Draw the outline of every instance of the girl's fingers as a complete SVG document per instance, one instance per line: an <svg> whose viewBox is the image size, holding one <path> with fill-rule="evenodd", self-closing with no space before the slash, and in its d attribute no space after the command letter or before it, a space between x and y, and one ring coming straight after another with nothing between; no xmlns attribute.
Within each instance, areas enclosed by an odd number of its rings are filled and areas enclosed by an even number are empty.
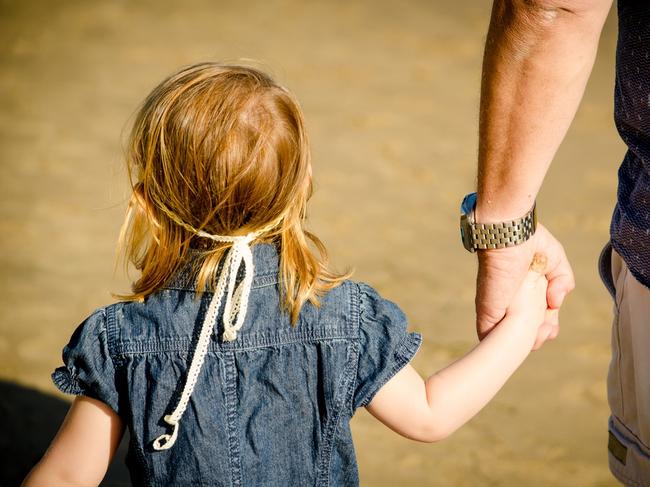
<svg viewBox="0 0 650 487"><path fill-rule="evenodd" d="M544 323L554 327L558 327L559 325L559 309L554 309L548 308L545 313L545 316Z"/></svg>
<svg viewBox="0 0 650 487"><path fill-rule="evenodd" d="M545 323L539 327L536 340L532 348L533 351L540 349L551 333L552 329L552 325Z"/></svg>
<svg viewBox="0 0 650 487"><path fill-rule="evenodd" d="M544 323L539 327L536 340L532 350L538 350L548 340L555 339L559 333L559 309L546 309Z"/></svg>
<svg viewBox="0 0 650 487"><path fill-rule="evenodd" d="M560 330L559 325L559 309L547 309L545 317L545 324L550 325L550 332L547 338L549 340L555 339L558 335Z"/></svg>

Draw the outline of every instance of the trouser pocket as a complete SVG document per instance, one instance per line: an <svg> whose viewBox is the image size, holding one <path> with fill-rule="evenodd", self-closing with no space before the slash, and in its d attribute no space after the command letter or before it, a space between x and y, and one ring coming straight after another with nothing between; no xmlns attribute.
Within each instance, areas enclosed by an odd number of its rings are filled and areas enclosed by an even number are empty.
<svg viewBox="0 0 650 487"><path fill-rule="evenodd" d="M613 302L613 319L611 333L611 358L608 371L607 384L607 395L611 412L615 417L623 418L624 408L623 380L622 376L621 333L619 319L619 303L622 298L624 287L623 277L624 272L621 259L613 250L609 241L603 249L599 258L599 272L602 281L612 296Z"/></svg>
<svg viewBox="0 0 650 487"><path fill-rule="evenodd" d="M598 261L599 276L612 297L614 300L616 293L615 282L612 273L612 247L611 242L608 242L601 251Z"/></svg>

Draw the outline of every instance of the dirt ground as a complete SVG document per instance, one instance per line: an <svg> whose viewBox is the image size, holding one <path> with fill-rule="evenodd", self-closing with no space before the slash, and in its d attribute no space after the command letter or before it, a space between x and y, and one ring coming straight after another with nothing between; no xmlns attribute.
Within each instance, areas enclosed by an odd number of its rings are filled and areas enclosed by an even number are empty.
<svg viewBox="0 0 650 487"><path fill-rule="evenodd" d="M122 134L139 102L160 79L178 66L203 60L255 59L297 94L303 105L313 144L316 191L310 207L310 228L324 239L338 268L354 266L357 279L369 282L406 311L412 327L426 338L413 363L422 374L430 374L468 350L476 341L473 325L474 258L462 250L457 226L460 197L474 187L477 143L477 111L482 49L489 16L489 1L415 1L305 2L297 0L237 1L0 1L0 341L0 411L11 429L0 438L3 464L0 485L11 485L39 457L65 412L65 397L50 383L50 372L61 363L61 350L76 325L96 307L111 301L110 291L126 290L129 280L120 272L114 274L114 248L127 197L121 145ZM615 486L606 466L607 414L605 383L608 362L611 304L596 272L596 258L608 235L608 224L615 200L616 170L624 152L612 122L615 23L610 17L584 102L547 178L538 202L540 219L564 242L579 284L563 309L561 336L529 359L489 406L450 439L434 445L414 444L393 434L362 410L353 422L362 486ZM125 475L120 458L104 485L121 485Z"/></svg>

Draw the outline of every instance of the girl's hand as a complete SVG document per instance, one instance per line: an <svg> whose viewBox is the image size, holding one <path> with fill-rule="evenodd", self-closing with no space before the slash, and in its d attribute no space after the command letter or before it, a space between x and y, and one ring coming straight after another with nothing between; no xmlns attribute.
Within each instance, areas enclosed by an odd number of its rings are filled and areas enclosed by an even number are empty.
<svg viewBox="0 0 650 487"><path fill-rule="evenodd" d="M545 276L547 265L547 259L544 254L536 253L528 271L516 292L511 303L506 312L507 317L515 318L531 329L531 334L536 336L532 350L539 349L552 332L551 327L548 323L557 321L553 314L558 310L548 310L547 305L547 290L548 282Z"/></svg>
<svg viewBox="0 0 650 487"><path fill-rule="evenodd" d="M544 254L536 254L504 317L489 335L467 354L450 365L430 376L425 382L409 363L380 389L367 407L368 411L387 426L405 437L421 441L437 441L446 437L476 414L497 392L530 352L531 348L539 347L547 337L539 341L538 332L545 321L547 310L547 280L545 276L547 260Z"/></svg>
<svg viewBox="0 0 650 487"><path fill-rule="evenodd" d="M571 267L562 246L542 224L538 223L536 232L528 241L520 245L499 249L479 251L478 256L479 267L478 271L476 292L477 332L480 340L484 339L504 317L510 304L535 253L543 253L547 258L547 264L543 272L548 281L547 296L547 326L541 327L536 343L541 342L548 338L555 338L559 332L559 310L565 297L576 285Z"/></svg>

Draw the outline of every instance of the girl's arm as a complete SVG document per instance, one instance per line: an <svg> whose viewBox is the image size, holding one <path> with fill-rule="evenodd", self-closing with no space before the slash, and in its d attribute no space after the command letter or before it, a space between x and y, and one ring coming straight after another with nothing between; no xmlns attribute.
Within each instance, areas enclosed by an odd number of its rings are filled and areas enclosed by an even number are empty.
<svg viewBox="0 0 650 487"><path fill-rule="evenodd" d="M123 435L124 427L122 420L112 409L100 401L79 394L74 400L57 434L42 459L35 466L24 481L21 487L75 487L98 486L103 478Z"/></svg>
<svg viewBox="0 0 650 487"><path fill-rule="evenodd" d="M465 356L424 380L411 365L407 365L385 384L375 395L367 408L369 412L387 426L401 435L414 440L429 442L441 440L448 436L470 419L487 404L524 360L536 343L537 332L545 317L546 307L546 279L535 271L529 271L505 317L486 338Z"/></svg>

